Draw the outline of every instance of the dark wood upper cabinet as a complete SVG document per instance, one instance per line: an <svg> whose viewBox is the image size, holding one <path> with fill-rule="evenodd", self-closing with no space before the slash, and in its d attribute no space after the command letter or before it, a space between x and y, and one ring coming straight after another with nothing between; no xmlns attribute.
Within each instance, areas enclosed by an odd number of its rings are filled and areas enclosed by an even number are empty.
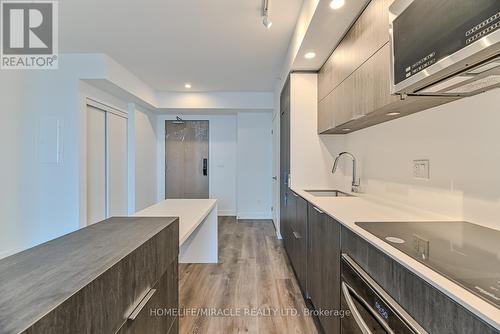
<svg viewBox="0 0 500 334"><path fill-rule="evenodd" d="M390 94L390 55L388 10L391 0L372 0L357 20L320 70L318 80L318 134L344 134L407 115L458 99L457 97L437 97L411 96L403 99L399 96ZM386 115L395 112L399 115Z"/></svg>
<svg viewBox="0 0 500 334"><path fill-rule="evenodd" d="M322 310L326 311L339 310L341 301L340 295L341 263L341 256L340 237L341 229L340 224L310 204L308 210L309 236L309 250L307 260L307 280L308 293L312 303L316 310ZM335 316L318 316L325 333L338 334L340 330L340 318Z"/></svg>

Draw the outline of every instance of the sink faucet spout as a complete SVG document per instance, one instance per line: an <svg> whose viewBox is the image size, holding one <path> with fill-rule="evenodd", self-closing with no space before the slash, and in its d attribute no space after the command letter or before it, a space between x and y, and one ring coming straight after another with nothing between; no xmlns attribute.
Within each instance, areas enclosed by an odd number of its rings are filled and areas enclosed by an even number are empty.
<svg viewBox="0 0 500 334"><path fill-rule="evenodd" d="M352 160L353 166L352 177L352 192L359 192L360 182L360 180L357 176L357 164L356 159L353 154L352 154L348 152L341 152L336 158L334 162L334 164L332 168L332 173L335 173L338 167L338 164L341 157L345 155L351 158Z"/></svg>

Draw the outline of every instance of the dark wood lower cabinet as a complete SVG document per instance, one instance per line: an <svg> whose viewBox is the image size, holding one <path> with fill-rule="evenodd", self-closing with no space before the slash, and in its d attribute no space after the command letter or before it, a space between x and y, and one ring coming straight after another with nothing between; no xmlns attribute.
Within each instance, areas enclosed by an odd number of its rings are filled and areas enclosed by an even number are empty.
<svg viewBox="0 0 500 334"><path fill-rule="evenodd" d="M178 263L177 259L171 263L168 269L153 288L155 292L133 320L129 319L117 333L120 334L133 334L156 333L172 334L177 333L175 323L177 320L176 314L178 305Z"/></svg>
<svg viewBox="0 0 500 334"><path fill-rule="evenodd" d="M0 333L51 334L62 334L97 333L110 334L177 333L176 316L178 301L179 220L175 218L142 218L136 217L120 218L113 218L66 235L0 261L0 286L5 287L0 294L0 304L3 308L0 314ZM136 315L135 320L130 320L131 315Z"/></svg>
<svg viewBox="0 0 500 334"><path fill-rule="evenodd" d="M336 310L340 310L341 299L340 295L341 277L341 269L340 224L309 203L308 213L309 235L309 250L307 264L307 286L308 294L314 307L318 311L324 311L331 313ZM340 334L340 318L323 313L319 313L319 320L325 332L329 334Z"/></svg>
<svg viewBox="0 0 500 334"><path fill-rule="evenodd" d="M295 198L295 218L292 224L292 233L294 237L294 256L293 263L295 272L301 288L302 292L305 297L308 297L307 290L307 269L308 247L308 203L302 198L294 194Z"/></svg>
<svg viewBox="0 0 500 334"><path fill-rule="evenodd" d="M499 334L500 332L495 329L459 304L390 257L345 227L342 227L342 250L348 255L366 272L403 308L430 334Z"/></svg>
<svg viewBox="0 0 500 334"><path fill-rule="evenodd" d="M286 226L285 228L284 245L304 297L307 297L307 246L308 240L307 235L308 231L307 202L302 198L290 191L288 193L288 202L286 207L285 222Z"/></svg>

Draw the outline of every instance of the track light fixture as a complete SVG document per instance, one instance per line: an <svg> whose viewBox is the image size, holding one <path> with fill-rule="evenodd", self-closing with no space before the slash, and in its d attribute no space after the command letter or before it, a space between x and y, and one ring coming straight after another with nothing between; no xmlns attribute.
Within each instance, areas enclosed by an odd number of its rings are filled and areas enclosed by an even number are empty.
<svg viewBox="0 0 500 334"><path fill-rule="evenodd" d="M267 29L271 28L272 24L272 23L269 17L269 0L263 0L262 10L262 14L263 24Z"/></svg>

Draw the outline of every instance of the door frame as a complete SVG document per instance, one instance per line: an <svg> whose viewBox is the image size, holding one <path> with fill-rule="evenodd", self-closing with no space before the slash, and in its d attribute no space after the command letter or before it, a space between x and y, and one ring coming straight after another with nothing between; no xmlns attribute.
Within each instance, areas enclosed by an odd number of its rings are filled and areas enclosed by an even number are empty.
<svg viewBox="0 0 500 334"><path fill-rule="evenodd" d="M160 138L163 138L163 144L164 148L163 155L163 175L164 177L163 182L163 186L164 192L162 200L165 200L167 195L167 177L166 172L167 174L166 147L167 126L167 122L171 122L176 121L176 117L172 119L166 119L162 122L163 124L163 133L164 135ZM183 116L182 121L187 122L206 122L208 127L208 151L207 155L208 163L208 198L210 198L211 172L212 170L211 160L210 155L211 157L211 141L210 120L206 119L187 119Z"/></svg>

